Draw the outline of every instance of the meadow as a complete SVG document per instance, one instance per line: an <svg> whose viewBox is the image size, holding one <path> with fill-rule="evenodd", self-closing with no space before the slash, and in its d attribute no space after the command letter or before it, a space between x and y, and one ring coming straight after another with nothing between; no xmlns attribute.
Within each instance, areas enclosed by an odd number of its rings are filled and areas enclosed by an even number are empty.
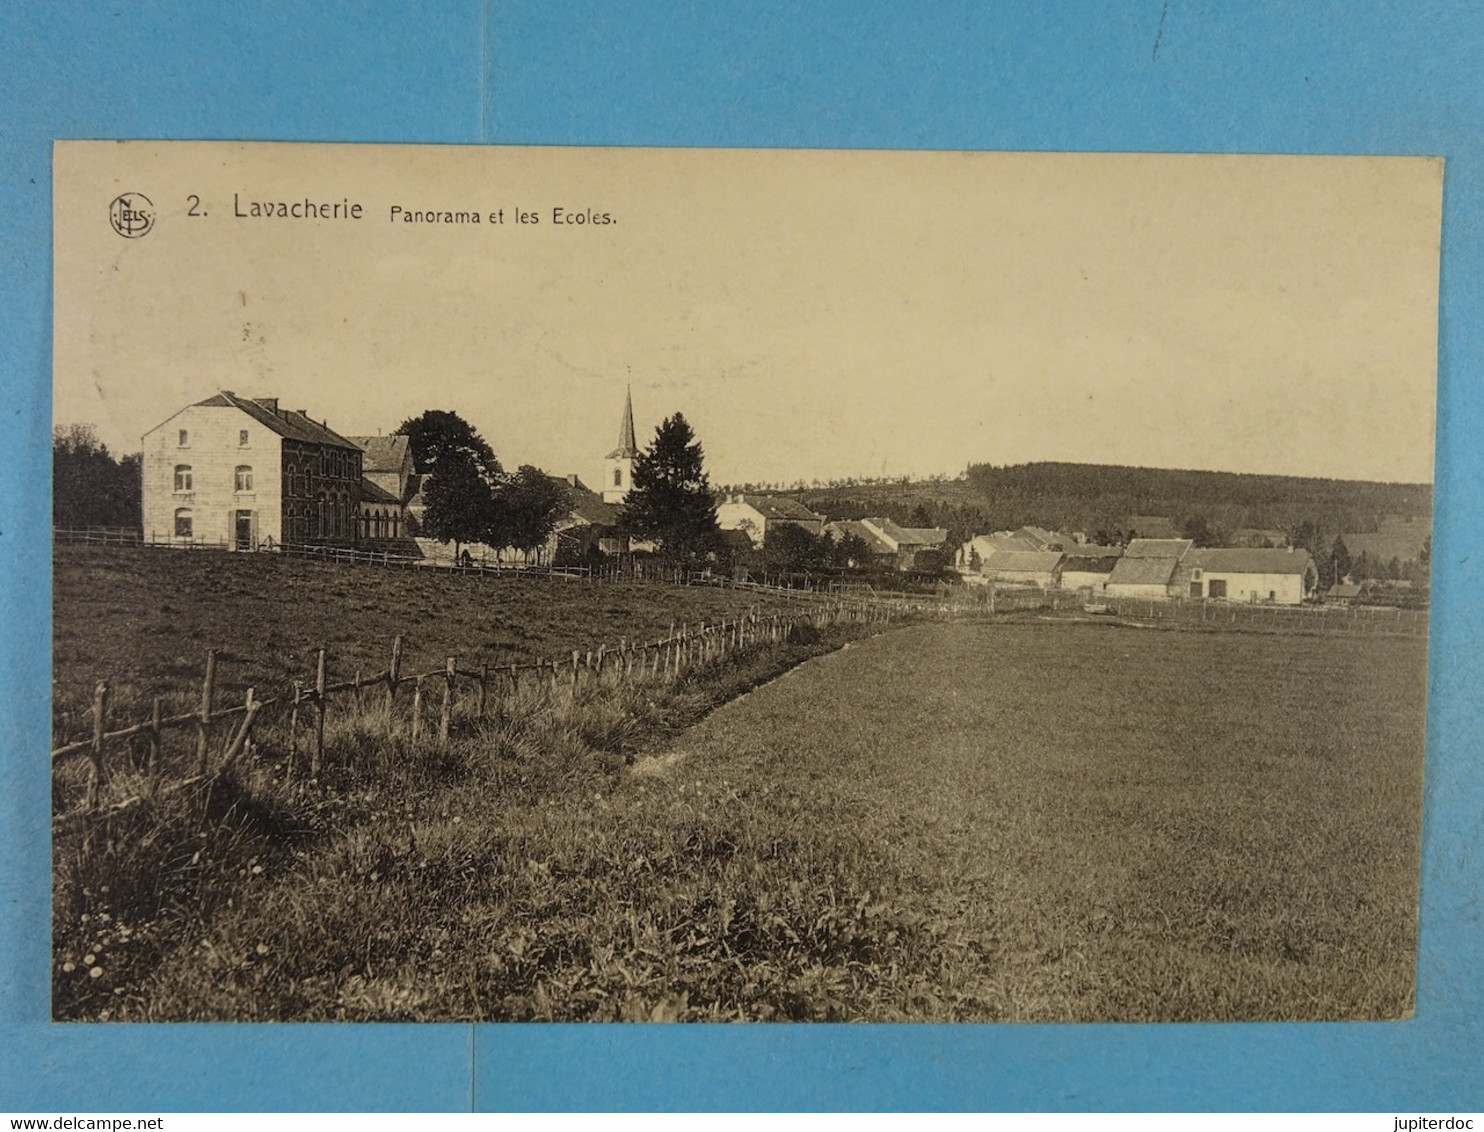
<svg viewBox="0 0 1484 1132"><path fill-rule="evenodd" d="M807 631L646 687L596 683L564 703L523 694L487 720L465 720L446 751L420 747L376 710L332 720L320 782L284 782L270 730L258 757L199 797L139 808L111 821L106 841L56 835L54 1014L60 1019L203 1020L1202 1020L1396 1018L1411 1010L1415 951L1426 643L1421 639L1166 631L1014 615L973 621ZM533 579L527 611L555 632L591 640L583 619L626 599L637 613L610 612L615 635L635 636L737 595L649 586L627 598L599 587L585 599ZM296 622L323 615L282 601L256 610L259 633L312 642ZM150 611L125 574L112 595L82 573L91 601ZM323 580L375 610L393 604L369 582L338 573ZM170 659L148 633L116 647L143 672ZM455 580L408 576L407 608L438 605L416 589ZM179 608L208 602L177 583L165 588ZM101 622L92 616L69 626L77 648ZM566 617L557 606L569 600L595 603Z"/></svg>

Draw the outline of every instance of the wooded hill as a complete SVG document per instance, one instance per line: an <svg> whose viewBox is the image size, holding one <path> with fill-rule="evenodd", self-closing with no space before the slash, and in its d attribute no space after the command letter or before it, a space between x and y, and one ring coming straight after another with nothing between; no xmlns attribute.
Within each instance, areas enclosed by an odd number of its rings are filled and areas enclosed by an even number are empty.
<svg viewBox="0 0 1484 1132"><path fill-rule="evenodd" d="M1046 462L1004 466L974 464L960 480L841 485L793 493L812 509L840 519L882 514L904 524L948 527L957 536L1029 525L1088 534L1127 535L1136 516L1161 516L1180 527L1199 519L1218 536L1248 528L1293 532L1307 523L1315 533L1374 532L1388 516L1427 520L1432 512L1431 484L1400 484L1225 472Z"/></svg>

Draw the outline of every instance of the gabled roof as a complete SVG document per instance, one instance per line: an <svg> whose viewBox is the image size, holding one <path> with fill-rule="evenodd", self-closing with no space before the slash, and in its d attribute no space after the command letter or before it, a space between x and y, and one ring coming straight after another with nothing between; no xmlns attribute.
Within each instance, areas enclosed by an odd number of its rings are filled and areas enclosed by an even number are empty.
<svg viewBox="0 0 1484 1132"><path fill-rule="evenodd" d="M1286 575L1306 573L1313 565L1311 557L1306 551L1283 548L1196 548L1191 551L1182 564L1185 568L1199 568L1208 572Z"/></svg>
<svg viewBox="0 0 1484 1132"><path fill-rule="evenodd" d="M1127 554L1118 560L1108 578L1108 585L1126 584L1131 585L1168 585L1178 564L1174 557L1132 557Z"/></svg>
<svg viewBox="0 0 1484 1132"><path fill-rule="evenodd" d="M823 522L825 517L811 511L797 500L785 497L739 495L723 502L740 503L751 507L766 520L779 521L789 520L798 521Z"/></svg>
<svg viewBox="0 0 1484 1132"><path fill-rule="evenodd" d="M1022 536L1006 534L995 534L993 535L979 535L970 540L970 546L984 558L1008 551L1031 551L1037 549L1032 541Z"/></svg>
<svg viewBox="0 0 1484 1132"><path fill-rule="evenodd" d="M865 542L874 555L888 555L896 553L891 545L884 540L872 530L859 521L851 520L844 520L827 523L825 530L838 542L849 536L853 536Z"/></svg>
<svg viewBox="0 0 1484 1132"><path fill-rule="evenodd" d="M1188 539L1169 539L1135 538L1129 543L1124 552L1123 558L1164 558L1179 560L1193 547L1193 541Z"/></svg>
<svg viewBox="0 0 1484 1132"><path fill-rule="evenodd" d="M400 505L400 500L393 494L363 476L360 486L361 503Z"/></svg>
<svg viewBox="0 0 1484 1132"><path fill-rule="evenodd" d="M1131 515L1128 519L1128 527L1137 534L1144 534L1150 537L1162 539L1177 537L1178 529L1171 518L1164 516L1142 515Z"/></svg>
<svg viewBox="0 0 1484 1132"><path fill-rule="evenodd" d="M1100 574L1111 574L1122 554L1088 554L1083 550L1092 549L1106 550L1110 548L1079 548L1078 553L1067 555L1063 565L1064 572L1070 572Z"/></svg>
<svg viewBox="0 0 1484 1132"><path fill-rule="evenodd" d="M300 442L361 452L359 445L330 429L325 425L314 421L302 412L277 408L276 398L257 400L239 397L230 391L223 391L198 403L194 407L236 408L282 437Z"/></svg>
<svg viewBox="0 0 1484 1132"><path fill-rule="evenodd" d="M366 452L361 463L363 472L400 472L411 469L410 437L400 434L388 436L355 436L347 438Z"/></svg>
<svg viewBox="0 0 1484 1132"><path fill-rule="evenodd" d="M1326 596L1331 599L1353 599L1359 597L1363 592L1363 586L1358 583L1342 583L1334 586L1327 592Z"/></svg>
<svg viewBox="0 0 1484 1132"><path fill-rule="evenodd" d="M548 474L548 478L563 491L570 517L580 522L600 527L612 527L617 525L621 506L604 502L601 496L581 483L576 476L565 477Z"/></svg>
<svg viewBox="0 0 1484 1132"><path fill-rule="evenodd" d="M988 574L1009 572L1030 573L1051 573L1063 559L1062 551L1004 551L996 553L983 567L983 571Z"/></svg>
<svg viewBox="0 0 1484 1132"><path fill-rule="evenodd" d="M865 521L875 525L889 537L897 542L901 549L916 548L932 548L940 546L947 541L948 530L938 528L916 528L904 527L887 518L869 518Z"/></svg>

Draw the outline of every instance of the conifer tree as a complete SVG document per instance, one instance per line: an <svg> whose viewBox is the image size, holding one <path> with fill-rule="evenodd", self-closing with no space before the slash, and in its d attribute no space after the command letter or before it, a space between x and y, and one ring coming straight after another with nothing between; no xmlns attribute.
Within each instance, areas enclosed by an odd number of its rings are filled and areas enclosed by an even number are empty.
<svg viewBox="0 0 1484 1132"><path fill-rule="evenodd" d="M716 548L718 539L715 504L704 468L702 447L683 415L677 413L658 426L653 442L635 460L632 476L633 485L624 502L619 524L633 538L657 543L663 556L679 562L694 563Z"/></svg>

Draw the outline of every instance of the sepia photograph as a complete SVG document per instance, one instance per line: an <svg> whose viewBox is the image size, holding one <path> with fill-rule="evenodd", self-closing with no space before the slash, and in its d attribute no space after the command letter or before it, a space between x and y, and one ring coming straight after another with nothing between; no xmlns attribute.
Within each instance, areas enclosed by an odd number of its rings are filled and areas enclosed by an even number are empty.
<svg viewBox="0 0 1484 1132"><path fill-rule="evenodd" d="M52 776L52 1015L55 1021L1111 1022L1404 1020L1414 1011L1423 793L1443 162L1419 157L432 146L58 141L54 164Z"/></svg>

